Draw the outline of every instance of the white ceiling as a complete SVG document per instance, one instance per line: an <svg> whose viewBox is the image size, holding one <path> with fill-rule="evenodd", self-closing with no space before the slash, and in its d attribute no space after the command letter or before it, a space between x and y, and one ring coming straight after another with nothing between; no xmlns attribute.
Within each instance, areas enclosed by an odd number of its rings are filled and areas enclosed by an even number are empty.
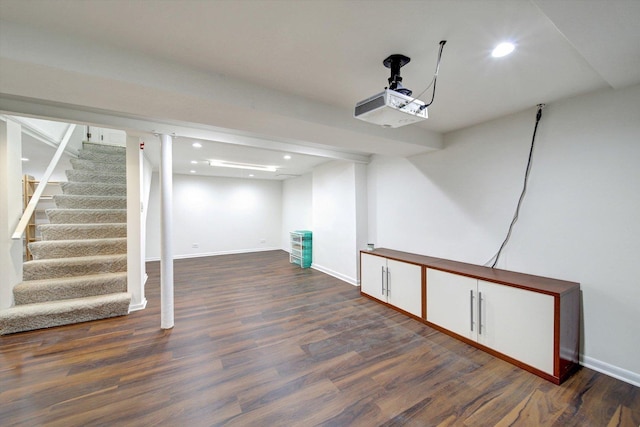
<svg viewBox="0 0 640 427"><path fill-rule="evenodd" d="M303 175L309 172L316 166L327 161L327 158L256 148L251 148L211 141L205 141L187 138L178 138L174 140L172 153L174 160L173 169L175 173L259 179L269 179L282 180ZM275 172L233 168L215 168L209 165L210 160L220 160L228 162L250 165L272 166L276 168ZM148 156L153 164L159 164L160 160L158 150L153 150ZM197 149L191 145L195 142L199 142L202 147ZM285 160L285 155L291 157Z"/></svg>
<svg viewBox="0 0 640 427"><path fill-rule="evenodd" d="M286 151L281 144L330 149L337 155L314 156L311 152L299 153L306 163L290 168L294 175L342 153L410 155L439 147L441 134L557 100L600 89L619 88L640 83L640 0L481 0L365 1L311 0L254 1L0 0L0 74L0 93L12 97L41 100L148 119L223 128L235 134L262 138L279 144L241 143L234 148L217 143L224 139L211 137L211 152L235 158L275 160ZM391 53L401 53L413 58L402 70L405 85L418 93L430 82L435 66L439 40L446 40L434 104L429 109L429 120L396 130L382 129L351 118L355 103L384 89L390 72L381 63ZM502 40L514 40L518 49L508 57L494 60L488 53ZM186 141L174 157L185 162L190 155ZM63 91L45 84L48 75L67 90ZM267 150L251 153L247 146Z"/></svg>

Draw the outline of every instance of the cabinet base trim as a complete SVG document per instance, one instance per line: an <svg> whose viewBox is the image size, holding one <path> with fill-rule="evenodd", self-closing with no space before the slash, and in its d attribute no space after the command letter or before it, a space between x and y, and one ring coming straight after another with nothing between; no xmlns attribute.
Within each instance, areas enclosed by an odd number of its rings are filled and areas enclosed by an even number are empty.
<svg viewBox="0 0 640 427"><path fill-rule="evenodd" d="M449 336L481 350L511 364L558 385L568 378L579 369L580 366L576 363L571 366L561 377L556 376L540 370L515 359L476 342L465 337L457 334L430 322L422 320L426 325L435 329Z"/></svg>
<svg viewBox="0 0 640 427"><path fill-rule="evenodd" d="M380 300L365 293L360 293L361 296L376 302L377 303L398 312L403 314L413 319L420 321L421 323L425 323L423 319L422 318L399 308L386 302Z"/></svg>

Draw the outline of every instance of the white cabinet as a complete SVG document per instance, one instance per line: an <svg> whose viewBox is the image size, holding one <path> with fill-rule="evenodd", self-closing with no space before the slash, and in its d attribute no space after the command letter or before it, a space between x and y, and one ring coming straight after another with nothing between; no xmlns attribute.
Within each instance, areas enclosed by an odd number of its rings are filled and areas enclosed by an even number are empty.
<svg viewBox="0 0 640 427"><path fill-rule="evenodd" d="M477 280L467 277L448 273L432 269L427 267L427 301L426 308L427 316L426 320L464 337L477 341L477 305L475 300L477 296Z"/></svg>
<svg viewBox="0 0 640 427"><path fill-rule="evenodd" d="M361 292L382 301L386 302L387 300L385 288L386 278L386 274L387 258L365 254L361 254Z"/></svg>
<svg viewBox="0 0 640 427"><path fill-rule="evenodd" d="M560 384L579 368L578 360L580 345L580 284L578 283L481 266L383 248L378 248L372 251L361 251L361 293L410 314L438 330L555 383Z"/></svg>
<svg viewBox="0 0 640 427"><path fill-rule="evenodd" d="M398 261L379 256L361 253L361 292L416 316L421 318L422 310L422 266Z"/></svg>
<svg viewBox="0 0 640 427"><path fill-rule="evenodd" d="M554 297L550 295L445 272L427 267L427 321L542 371L552 375L554 371Z"/></svg>
<svg viewBox="0 0 640 427"><path fill-rule="evenodd" d="M479 280L478 285L481 313L478 342L499 352L549 374L554 374L554 297L550 295Z"/></svg>

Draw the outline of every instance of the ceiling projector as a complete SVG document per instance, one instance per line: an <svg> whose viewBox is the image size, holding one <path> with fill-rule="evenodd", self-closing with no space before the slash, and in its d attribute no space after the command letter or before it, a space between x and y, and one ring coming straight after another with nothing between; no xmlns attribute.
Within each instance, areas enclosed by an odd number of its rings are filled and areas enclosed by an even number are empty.
<svg viewBox="0 0 640 427"><path fill-rule="evenodd" d="M384 91L357 103L355 107L354 116L355 118L385 127L394 128L418 122L427 119L428 115L426 103L411 97L412 91L402 86L402 78L400 74L400 68L409 62L411 58L398 54L388 56L383 62L383 65L391 70L391 75L388 80L389 86Z"/></svg>
<svg viewBox="0 0 640 427"><path fill-rule="evenodd" d="M359 119L365 121L385 127L394 128L418 122L428 118L427 110L424 102L390 89L386 90L378 94L357 103L355 109L354 117Z"/></svg>

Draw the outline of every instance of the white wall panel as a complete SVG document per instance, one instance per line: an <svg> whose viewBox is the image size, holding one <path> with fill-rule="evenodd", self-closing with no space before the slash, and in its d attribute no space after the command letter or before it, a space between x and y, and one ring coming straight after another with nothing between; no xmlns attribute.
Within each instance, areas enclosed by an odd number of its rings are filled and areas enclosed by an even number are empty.
<svg viewBox="0 0 640 427"><path fill-rule="evenodd" d="M173 182L174 257L179 258L255 251L281 248L282 187L280 181L267 181L183 175L174 175ZM154 173L152 182L147 223L147 259L159 259L159 207L158 176Z"/></svg>
<svg viewBox="0 0 640 427"><path fill-rule="evenodd" d="M313 170L313 266L318 269L348 282L356 284L358 275L357 265L358 259L356 216L357 218L356 199L356 179L355 164L348 162L333 161L322 165Z"/></svg>
<svg viewBox="0 0 640 427"><path fill-rule="evenodd" d="M307 174L300 177L286 180L282 182L282 249L290 252L290 240L289 232L296 230L312 230L313 226L312 213L312 174Z"/></svg>

